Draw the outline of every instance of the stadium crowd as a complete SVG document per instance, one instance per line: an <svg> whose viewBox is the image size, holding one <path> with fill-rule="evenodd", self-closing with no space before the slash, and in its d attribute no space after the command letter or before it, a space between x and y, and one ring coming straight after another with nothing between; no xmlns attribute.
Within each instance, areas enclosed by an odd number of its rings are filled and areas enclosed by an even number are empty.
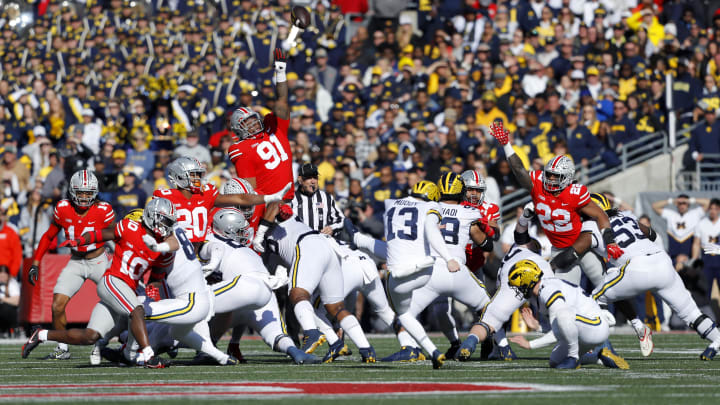
<svg viewBox="0 0 720 405"><path fill-rule="evenodd" d="M119 218L144 204L154 189L167 186L165 167L176 156L193 156L207 166L208 180L218 186L236 175L226 153L233 141L226 127L226 114L241 104L267 114L275 102L271 51L277 46L289 52L288 80L292 113L289 133L296 170L306 161L318 166L320 188L334 195L349 216L370 234L381 236L384 199L404 196L420 179L437 179L443 172L476 169L487 175L489 200L494 202L519 188L501 148L487 130L494 119L502 119L510 131L513 147L528 168L541 169L552 156L566 154L581 168L598 158L611 165L619 164L621 148L645 135L666 129L668 118L665 96L666 74L674 76L673 105L681 125L707 120L692 131L688 167L705 155L720 153L720 125L715 118L719 107L720 53L716 36L720 25L720 13L710 13L701 2L640 0L421 1L295 1L312 8L312 24L293 45L286 40L291 20L290 0L151 1L91 0L42 3L42 9L33 5L34 23L19 31L8 8L3 10L0 38L0 118L3 233L15 234L23 243L5 247L14 236L2 239L2 257L12 280L20 271L19 256L30 257L49 224L53 203L64 196L68 178L78 169L95 169L101 184L101 198L111 203Z"/></svg>

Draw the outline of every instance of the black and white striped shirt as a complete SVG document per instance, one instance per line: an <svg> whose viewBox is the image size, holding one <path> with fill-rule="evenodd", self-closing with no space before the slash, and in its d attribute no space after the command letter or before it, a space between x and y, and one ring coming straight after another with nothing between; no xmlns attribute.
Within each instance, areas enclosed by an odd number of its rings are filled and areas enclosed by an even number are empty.
<svg viewBox="0 0 720 405"><path fill-rule="evenodd" d="M337 206L335 199L332 195L322 190L318 190L310 196L303 194L298 188L292 201L292 207L295 214L300 220L314 230L321 231L324 227L329 226L334 230L342 229L343 225L344 216L341 210Z"/></svg>

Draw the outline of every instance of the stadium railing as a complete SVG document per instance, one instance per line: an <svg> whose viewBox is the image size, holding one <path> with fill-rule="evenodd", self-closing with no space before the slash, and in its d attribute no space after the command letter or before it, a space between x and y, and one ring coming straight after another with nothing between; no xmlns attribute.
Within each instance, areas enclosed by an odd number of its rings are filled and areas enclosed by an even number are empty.
<svg viewBox="0 0 720 405"><path fill-rule="evenodd" d="M685 170L678 173L676 177L676 182L679 190L690 191L720 191L720 154L703 154L703 160L696 163L694 170Z"/></svg>
<svg viewBox="0 0 720 405"><path fill-rule="evenodd" d="M577 165L576 177L584 184L589 185L601 180L656 156L671 152L667 131L659 131L645 136L622 146L619 156L620 165L609 166L599 155L590 160L587 168ZM501 198L502 216L505 218L514 216L514 211L518 206L522 206L531 200L526 190L521 189L505 195ZM700 122L695 125L677 132L676 148L681 145L689 142L689 134ZM717 164L716 186L720 189L720 163ZM719 154L717 162L720 162Z"/></svg>

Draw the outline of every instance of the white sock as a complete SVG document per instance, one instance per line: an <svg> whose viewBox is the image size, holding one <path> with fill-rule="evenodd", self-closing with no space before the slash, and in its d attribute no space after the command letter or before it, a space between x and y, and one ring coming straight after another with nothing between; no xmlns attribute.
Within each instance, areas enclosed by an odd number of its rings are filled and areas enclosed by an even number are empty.
<svg viewBox="0 0 720 405"><path fill-rule="evenodd" d="M403 330L397 334L397 337L401 347L416 347L418 346L414 339L412 337L407 331Z"/></svg>
<svg viewBox="0 0 720 405"><path fill-rule="evenodd" d="M284 353L287 353L290 347L295 347L295 346L293 342L289 337L285 336L278 341L277 346L277 351Z"/></svg>
<svg viewBox="0 0 720 405"><path fill-rule="evenodd" d="M402 325L413 338L414 340L420 344L423 349L431 355L437 350L437 347L435 346L427 335L422 326L412 314L404 313L398 317L398 318Z"/></svg>
<svg viewBox="0 0 720 405"><path fill-rule="evenodd" d="M316 316L316 321L319 331L325 335L329 345L331 345L338 341L339 339L334 329L321 318Z"/></svg>
<svg viewBox="0 0 720 405"><path fill-rule="evenodd" d="M504 347L508 345L508 341L506 338L505 330L501 327L498 331L495 331L493 338L495 342L498 346Z"/></svg>
<svg viewBox="0 0 720 405"><path fill-rule="evenodd" d="M57 346L57 348L63 351L68 351L69 349L68 344L64 343L58 343Z"/></svg>
<svg viewBox="0 0 720 405"><path fill-rule="evenodd" d="M356 317L352 315L348 315L340 321L340 326L343 330L346 336L350 337L350 338L355 344L359 348L367 348L371 346L365 335Z"/></svg>
<svg viewBox="0 0 720 405"><path fill-rule="evenodd" d="M43 342L47 341L48 334L48 330L43 329L39 331L38 336L39 341Z"/></svg>
<svg viewBox="0 0 720 405"><path fill-rule="evenodd" d="M630 321L631 324L636 333L639 338L643 336L644 330L644 324L640 319L636 318Z"/></svg>
<svg viewBox="0 0 720 405"><path fill-rule="evenodd" d="M312 306L309 301L305 300L298 302L294 307L294 313L299 323L304 330L309 330L316 329L317 325L315 324L314 311Z"/></svg>

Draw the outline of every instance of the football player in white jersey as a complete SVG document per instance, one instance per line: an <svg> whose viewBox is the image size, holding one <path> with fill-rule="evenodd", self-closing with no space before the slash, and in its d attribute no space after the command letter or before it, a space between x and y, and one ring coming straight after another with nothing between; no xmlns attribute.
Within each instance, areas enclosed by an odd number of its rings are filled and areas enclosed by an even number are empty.
<svg viewBox="0 0 720 405"><path fill-rule="evenodd" d="M441 219L438 202L440 195L437 185L428 181L420 181L413 187L409 197L385 200L384 222L387 245L387 265L389 272L387 287L391 302L397 313L399 322L407 331L432 357L433 368L441 368L446 358L437 348L426 334L422 326L410 310L413 293L424 285L430 280L435 264L435 255L442 259L442 265L435 271L456 272L461 270L461 257L452 257L443 239L439 226Z"/></svg>
<svg viewBox="0 0 720 405"><path fill-rule="evenodd" d="M521 297L528 300L535 300L540 313L548 318L552 331L530 343L522 336L511 337L510 340L527 349L534 349L556 343L551 353L549 361L551 367L562 369L580 369L580 355L601 345L609 338L609 326L601 314L601 310L597 303L579 287L566 281L552 277L544 277L544 273L533 260L523 260L516 263L511 269L508 275L508 284ZM629 366L625 360L618 356L608 347L599 349L598 358L606 367L628 369ZM525 321L531 329L539 329L539 323L532 315L530 310L526 309L522 313Z"/></svg>
<svg viewBox="0 0 720 405"><path fill-rule="evenodd" d="M344 332L355 344L359 349L363 362L374 363L376 359L375 351L368 341L356 317L344 308L344 284L340 261L325 237L293 217L292 208L288 205L269 204L260 225L265 225L266 233L260 229L253 240L253 245L257 251L269 251L280 256L291 269L289 298L294 306L294 313L304 332L304 340L318 341L321 334L317 327L314 310L310 300L313 293L318 289L320 298L332 321L337 321Z"/></svg>
<svg viewBox="0 0 720 405"><path fill-rule="evenodd" d="M705 253L701 255L701 247L704 249L712 243L717 243L720 238L720 199L713 198L709 204L707 216L701 219L695 229L695 236L693 241L692 254L692 258L696 260L701 258L703 263L703 273L709 286L713 285L716 280L720 286L720 256L713 254Z"/></svg>
<svg viewBox="0 0 720 405"><path fill-rule="evenodd" d="M481 221L483 216L478 208L461 204L465 197L465 185L460 175L449 172L440 177L437 184L440 195L439 207L442 218L440 227L446 249L451 256L462 265L460 272L447 272L447 264L440 253L431 247L431 255L436 258L432 274L428 282L413 293L408 313L416 317L439 297L450 297L463 303L478 314L490 300L484 285L466 266L466 246L471 243L478 245L483 251L490 252L493 248L493 242L489 223ZM451 342L451 349L445 354L453 357L460 345L457 331L451 316L447 314L450 320L444 323L443 332Z"/></svg>
<svg viewBox="0 0 720 405"><path fill-rule="evenodd" d="M600 302L611 302L635 296L648 290L655 292L671 307L672 311L703 338L711 342L700 356L701 360L712 360L720 348L720 332L713 321L699 310L690 293L684 286L682 280L675 270L669 255L656 244L652 242L655 238L654 231L638 223L636 218L629 212L621 213L614 209L606 197L601 194L592 194L591 198L607 213L611 221L611 225L620 245L624 250L624 254L611 262L615 267L608 270L604 277L604 284L593 291L593 298ZM594 231L594 248L603 251L602 239L598 237L597 227Z"/></svg>
<svg viewBox="0 0 720 405"><path fill-rule="evenodd" d="M518 296L508 283L508 275L513 266L520 261L529 260L533 262L546 274L553 274L550 264L540 256L541 249L540 242L530 237L528 231L531 219L535 215L528 206L518 219L514 234L515 242L503 258L497 277L496 284L497 289L491 300L481 313L478 322L472 327L468 336L462 344L456 355L456 359L462 361L468 361L475 350L478 343L483 342L489 335L493 336L500 352L500 358L504 360L510 360L514 358L502 331L503 324L509 320L515 310L521 307L526 300L522 296Z"/></svg>
<svg viewBox="0 0 720 405"><path fill-rule="evenodd" d="M229 282L241 276L261 280L276 289L287 284L287 274L270 275L258 254L248 247L252 241L253 229L242 211L234 208L219 209L213 216L212 227L213 232L200 250L200 258L209 262L202 267L205 272L221 271L223 281ZM269 347L276 351L288 354L296 364L310 364L319 362L314 355L308 354L297 348L286 332L284 322L275 295L271 294L269 301L259 309L244 309L233 311L232 316L233 336L239 338L235 333L247 326L258 332ZM215 341L227 330L227 325L223 324L213 328L212 335ZM252 294L254 291L245 290L244 295Z"/></svg>

